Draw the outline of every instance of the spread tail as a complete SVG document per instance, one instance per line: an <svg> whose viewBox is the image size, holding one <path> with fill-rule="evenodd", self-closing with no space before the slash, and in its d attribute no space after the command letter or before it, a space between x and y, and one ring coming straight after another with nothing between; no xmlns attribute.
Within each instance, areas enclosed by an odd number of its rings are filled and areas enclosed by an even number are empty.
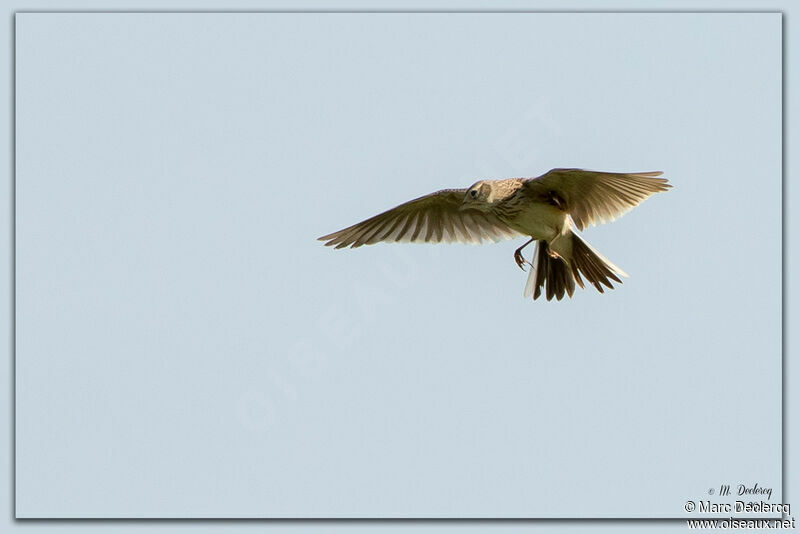
<svg viewBox="0 0 800 534"><path fill-rule="evenodd" d="M600 292L604 292L603 286L613 290L612 280L622 284L620 277L628 277L626 273L612 263L574 233L570 232L555 239L553 247L544 240L538 240L524 293L525 297L533 296L534 301L541 295L544 288L548 302L554 297L559 301L566 295L570 297L574 294L576 284L584 289L584 282L581 275Z"/></svg>

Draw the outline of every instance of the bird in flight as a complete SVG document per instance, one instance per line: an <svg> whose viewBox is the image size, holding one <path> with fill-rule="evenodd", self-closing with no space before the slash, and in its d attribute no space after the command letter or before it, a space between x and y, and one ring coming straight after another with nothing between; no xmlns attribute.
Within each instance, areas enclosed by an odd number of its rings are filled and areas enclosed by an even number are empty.
<svg viewBox="0 0 800 534"><path fill-rule="evenodd" d="M479 243L528 236L528 240L513 253L516 264L524 270L526 264L531 266L524 293L536 300L544 289L547 300L572 297L576 285L584 287L582 276L600 292L604 292L603 286L613 290L612 280L620 283L627 274L604 257L581 238L576 232L588 226L612 221L626 213L653 194L671 188L666 179L659 178L662 172L621 173L600 172L578 169L553 169L539 177L479 181L466 189L444 189L410 201L354 225L319 238L327 246L355 248L380 242L454 242ZM522 256L522 250L534 241L537 245L531 263Z"/></svg>

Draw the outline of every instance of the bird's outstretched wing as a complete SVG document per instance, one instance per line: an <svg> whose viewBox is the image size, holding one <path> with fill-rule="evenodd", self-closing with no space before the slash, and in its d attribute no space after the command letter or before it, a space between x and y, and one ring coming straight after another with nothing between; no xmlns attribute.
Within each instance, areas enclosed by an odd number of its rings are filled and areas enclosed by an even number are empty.
<svg viewBox="0 0 800 534"><path fill-rule="evenodd" d="M521 235L510 228L492 214L473 209L459 210L467 189L446 189L412 200L345 229L317 238L321 241L326 241L325 245L340 248L350 246L354 248L367 244L373 244L379 242L453 242L480 243L484 241L497 241Z"/></svg>
<svg viewBox="0 0 800 534"><path fill-rule="evenodd" d="M540 195L555 194L558 202L564 201L563 209L569 213L578 229L583 230L585 226L612 221L626 213L654 193L665 191L672 187L666 179L658 178L663 172L619 173L598 172L579 169L554 169L541 176L527 181L525 187L530 191Z"/></svg>

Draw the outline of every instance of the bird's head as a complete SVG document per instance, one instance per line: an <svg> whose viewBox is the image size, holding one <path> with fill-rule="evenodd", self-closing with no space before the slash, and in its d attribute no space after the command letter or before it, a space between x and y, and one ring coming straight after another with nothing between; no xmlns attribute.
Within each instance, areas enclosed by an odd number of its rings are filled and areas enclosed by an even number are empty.
<svg viewBox="0 0 800 534"><path fill-rule="evenodd" d="M491 198L492 188L490 183L486 181L478 181L467 189L461 205L459 209L463 210L468 209L477 209L483 211L488 211L491 207Z"/></svg>

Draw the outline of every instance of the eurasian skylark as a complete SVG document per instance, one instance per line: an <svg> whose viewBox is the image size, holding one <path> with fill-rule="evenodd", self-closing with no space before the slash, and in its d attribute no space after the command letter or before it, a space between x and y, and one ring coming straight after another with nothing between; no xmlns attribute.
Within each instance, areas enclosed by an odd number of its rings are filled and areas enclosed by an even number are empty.
<svg viewBox="0 0 800 534"><path fill-rule="evenodd" d="M514 252L514 259L521 269L527 262L531 267L523 295L538 299L544 287L547 300L573 295L576 286L585 287L581 274L602 294L604 286L613 290L611 280L621 283L620 276L629 276L596 251L575 232L588 226L611 221L621 216L653 194L671 189L666 179L658 178L662 172L622 173L599 172L576 169L554 169L539 177L526 179L480 180L467 189L445 189L410 201L352 226L318 238L328 246L355 248L379 242L463 242L480 243L486 240L494 242L519 236L530 236L529 240ZM537 246L531 263L523 258L522 250L535 240Z"/></svg>

